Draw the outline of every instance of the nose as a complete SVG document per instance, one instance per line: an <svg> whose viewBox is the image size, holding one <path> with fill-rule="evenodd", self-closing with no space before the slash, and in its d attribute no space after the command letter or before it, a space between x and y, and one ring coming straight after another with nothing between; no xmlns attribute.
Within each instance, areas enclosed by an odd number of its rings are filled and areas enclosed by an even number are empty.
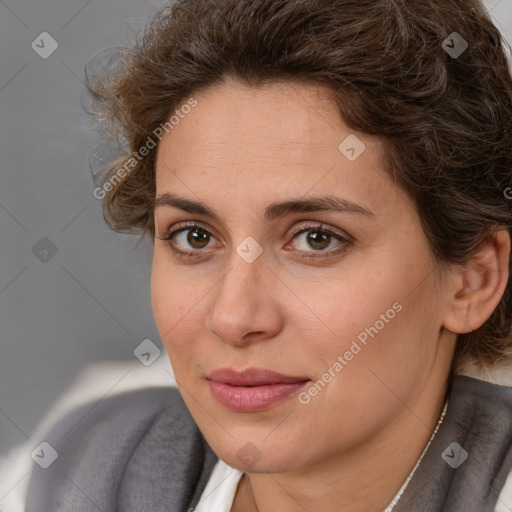
<svg viewBox="0 0 512 512"><path fill-rule="evenodd" d="M273 338L282 329L283 313L276 290L277 279L272 271L268 268L263 254L250 264L243 259L233 250L227 272L216 288L211 307L206 319L206 328L223 342L242 347L249 344Z"/></svg>

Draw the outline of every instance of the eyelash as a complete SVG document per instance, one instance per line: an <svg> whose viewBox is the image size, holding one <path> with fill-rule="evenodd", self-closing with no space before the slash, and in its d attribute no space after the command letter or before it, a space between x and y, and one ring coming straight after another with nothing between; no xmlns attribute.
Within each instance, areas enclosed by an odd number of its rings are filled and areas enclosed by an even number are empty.
<svg viewBox="0 0 512 512"><path fill-rule="evenodd" d="M308 253L298 257L312 260L320 258L326 258L340 254L346 250L352 244L351 240L327 227L321 223L310 223L302 227L291 235L292 240L302 233L315 230L323 234L330 235L340 242L343 246L327 251L300 251ZM171 244L173 237L182 232L195 228L199 228L213 238L213 235L203 226L196 223L181 223L176 226L178 228L168 232L162 237L155 237L166 243L177 257L190 259L202 257L202 250L198 249L191 251L184 251L176 248Z"/></svg>

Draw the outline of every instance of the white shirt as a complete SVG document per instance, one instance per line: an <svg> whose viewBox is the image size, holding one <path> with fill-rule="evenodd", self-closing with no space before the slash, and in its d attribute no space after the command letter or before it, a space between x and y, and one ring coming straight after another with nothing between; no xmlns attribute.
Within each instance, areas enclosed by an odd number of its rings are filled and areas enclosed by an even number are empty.
<svg viewBox="0 0 512 512"><path fill-rule="evenodd" d="M244 473L228 465L223 460L219 459L214 468L198 503L195 509L186 512L230 512L239 482Z"/></svg>

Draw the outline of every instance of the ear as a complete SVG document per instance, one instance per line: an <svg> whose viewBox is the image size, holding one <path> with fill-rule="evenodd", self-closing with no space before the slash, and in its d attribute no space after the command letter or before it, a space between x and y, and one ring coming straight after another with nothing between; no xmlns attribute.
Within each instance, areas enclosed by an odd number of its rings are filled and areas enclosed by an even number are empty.
<svg viewBox="0 0 512 512"><path fill-rule="evenodd" d="M511 240L508 230L504 229L487 237L474 252L466 265L460 267L456 276L454 289L444 321L443 326L452 332L461 334L473 331L481 327L491 315L499 303L507 285L509 273L509 264Z"/></svg>

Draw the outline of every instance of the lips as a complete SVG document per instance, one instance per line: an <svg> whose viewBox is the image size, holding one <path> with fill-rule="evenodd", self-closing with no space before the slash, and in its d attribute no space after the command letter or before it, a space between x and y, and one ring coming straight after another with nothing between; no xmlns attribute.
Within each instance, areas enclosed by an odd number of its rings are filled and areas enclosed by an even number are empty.
<svg viewBox="0 0 512 512"><path fill-rule="evenodd" d="M240 372L229 368L222 368L211 372L206 379L236 386L257 386L281 383L295 383L310 380L306 377L302 376L288 376L268 369L260 368L250 368Z"/></svg>
<svg viewBox="0 0 512 512"><path fill-rule="evenodd" d="M213 397L223 406L234 412L257 412L268 408L293 394L305 385L310 380L304 376L289 376L265 368L250 368L240 372L230 368L223 368L212 371L207 377Z"/></svg>

